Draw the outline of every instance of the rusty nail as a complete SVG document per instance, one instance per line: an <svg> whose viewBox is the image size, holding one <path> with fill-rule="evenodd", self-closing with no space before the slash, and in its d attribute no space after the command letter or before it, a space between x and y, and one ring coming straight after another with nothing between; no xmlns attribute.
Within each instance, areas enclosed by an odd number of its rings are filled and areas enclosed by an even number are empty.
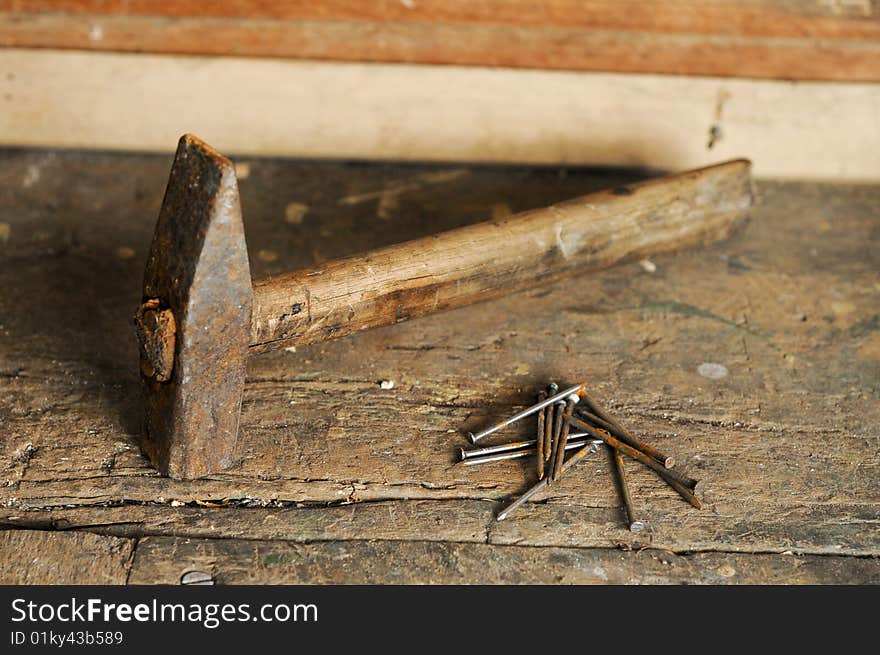
<svg viewBox="0 0 880 655"><path fill-rule="evenodd" d="M551 396L540 402L525 409L511 417L477 433L469 433L470 440L475 444L483 438L511 424L535 413L546 407L563 399L572 394L577 394L583 390L583 384L579 384Z"/></svg>
<svg viewBox="0 0 880 655"><path fill-rule="evenodd" d="M518 441L467 450L460 448L461 460L505 452L509 452L531 448L534 448L536 444L535 440L527 440L525 441Z"/></svg>
<svg viewBox="0 0 880 655"><path fill-rule="evenodd" d="M553 428L551 438L551 452L549 455L550 463L549 467L551 483L556 479L556 476L561 467L560 456L564 461L564 451L560 451L561 435L564 428L566 415L565 411L568 401L576 402L577 394L572 394L567 398L555 403L553 412L554 416Z"/></svg>
<svg viewBox="0 0 880 655"><path fill-rule="evenodd" d="M545 421L547 410L543 407L538 414L536 436L536 448L537 476L540 481L544 476L545 461L544 456L544 441ZM547 393L542 389L538 394L537 399L539 403L546 399Z"/></svg>
<svg viewBox="0 0 880 655"><path fill-rule="evenodd" d="M545 462L548 462L552 454L554 415L554 405L549 405L546 410L543 453ZM548 395L552 396L558 393L558 385L554 382L550 382L548 386Z"/></svg>
<svg viewBox="0 0 880 655"><path fill-rule="evenodd" d="M550 443L550 451L548 454L548 474L550 478L550 485L554 480L553 474L555 469L555 464L558 452L559 436L561 431L564 408L564 402L558 402L553 407L553 422Z"/></svg>
<svg viewBox="0 0 880 655"><path fill-rule="evenodd" d="M536 494L548 485L550 477L546 477L536 483L524 493L506 506L496 516L496 521L503 521L517 508L521 506ZM590 442L588 442L576 451L563 465L561 475L574 466L585 457L589 454L596 451L596 446Z"/></svg>
<svg viewBox="0 0 880 655"><path fill-rule="evenodd" d="M518 443L527 443L531 445L529 447L505 450L500 451L496 450L490 453L479 455L472 455L462 458L457 464L467 466L478 465L527 457L536 453L535 442L515 442ZM590 435L579 433L571 434L566 445L566 450L574 450L588 443L595 445L600 445L604 442L600 440L589 438ZM463 453L473 453L477 451L463 451Z"/></svg>
<svg viewBox="0 0 880 655"><path fill-rule="evenodd" d="M536 483L520 496L503 508L496 516L496 521L500 522L504 520L515 510L548 485L549 481L549 476Z"/></svg>
<svg viewBox="0 0 880 655"><path fill-rule="evenodd" d="M682 485L692 490L696 487L697 481L677 471L666 469L662 463L636 447L620 439L609 431L594 427L573 415L567 420L576 428L586 432L604 441L611 447L619 450L624 454L646 465L666 477L663 479L672 479L678 481Z"/></svg>
<svg viewBox="0 0 880 655"><path fill-rule="evenodd" d="M627 521L629 528L632 532L639 532L643 530L645 526L643 522L637 519L635 513L629 488L623 460L621 453L615 449L611 448L611 453L617 476L618 483L626 514Z"/></svg>
<svg viewBox="0 0 880 655"><path fill-rule="evenodd" d="M557 437L559 443L557 444L553 468L551 476L554 480L559 477L564 460L564 456L566 444L569 437L570 425L567 420L572 414L575 405L579 399L577 396L570 396L566 401L563 412L560 418L561 427Z"/></svg>
<svg viewBox="0 0 880 655"><path fill-rule="evenodd" d="M614 437L608 432L599 428L594 428L576 417L572 417L567 420L575 427L584 431L595 437L604 441L607 445L644 464L653 470L688 502L699 510L701 506L700 502L692 492L698 482L681 474L667 469L653 458Z"/></svg>
<svg viewBox="0 0 880 655"><path fill-rule="evenodd" d="M606 415L609 420L603 418L584 409L579 408L576 413L595 427L605 430L616 437L621 441L642 452L656 461L667 469L673 468L675 461L673 457L665 455L655 448L633 436L618 423Z"/></svg>
<svg viewBox="0 0 880 655"><path fill-rule="evenodd" d="M508 442L491 446L487 446L466 450L460 447L461 459L465 459L493 454L518 450L530 449L535 450L537 445L537 440L534 439L530 440ZM571 439L588 437L587 433L577 432L569 435Z"/></svg>
<svg viewBox="0 0 880 655"><path fill-rule="evenodd" d="M585 403L595 411L591 412L578 407L578 414L595 426L606 430L622 441L651 457L668 469L672 468L675 463L674 458L665 455L651 446L639 440L633 436L611 417L589 397L585 395Z"/></svg>

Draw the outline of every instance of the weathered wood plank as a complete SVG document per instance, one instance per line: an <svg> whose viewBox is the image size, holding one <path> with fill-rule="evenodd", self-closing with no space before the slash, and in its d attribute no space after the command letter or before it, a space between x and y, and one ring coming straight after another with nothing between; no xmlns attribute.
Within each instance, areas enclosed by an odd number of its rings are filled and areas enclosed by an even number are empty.
<svg viewBox="0 0 880 655"><path fill-rule="evenodd" d="M509 0L475 3L444 0L413 3L316 2L161 3L150 1L115 3L76 0L16 3L0 16L0 45L23 47L72 48L92 50L303 58L351 61L374 61L604 71L848 81L877 81L880 28L872 5L816 4L808 7L796 2L714 2L688 0L672 2L559 1L537 5Z"/></svg>
<svg viewBox="0 0 880 655"><path fill-rule="evenodd" d="M161 0L127 0L122 4L100 0L10 0L9 10L18 13L159 16L174 18L197 17L294 20L344 20L381 23L385 22L518 25L536 27L575 26L593 29L617 29L625 31L663 31L708 34L751 34L781 37L867 38L880 32L871 2L829 2L807 3L794 0L673 0L662 2L651 0L548 0L539 5L523 0L486 0L478 4L464 0L423 0L417 3L373 2L362 0L240 0L224 3L196 0L185 3L168 3Z"/></svg>
<svg viewBox="0 0 880 655"><path fill-rule="evenodd" d="M129 580L130 584L178 584L183 573L195 570L210 573L217 584L636 584L880 584L880 559L825 556L745 555L730 553L696 553L681 555L655 550L628 551L605 549L532 548L444 542L357 541L301 544L273 541L219 540L148 537L139 541Z"/></svg>
<svg viewBox="0 0 880 655"><path fill-rule="evenodd" d="M420 540L553 547L597 547L658 548L674 552L726 551L748 553L764 552L866 556L880 555L876 526L876 505L872 503L833 506L785 503L774 506L742 501L743 508L713 503L700 512L689 507L660 484L637 488L635 493L645 499L639 509L650 529L644 533L629 533L613 495L614 489L604 466L588 470L590 485L583 478L567 479L501 523L493 521L501 503L485 500L401 499L322 506L243 507L239 504L207 508L194 503L190 506L149 505L69 508L37 511L2 511L0 522L26 528L87 530L120 537L147 535L278 540L296 542L362 540Z"/></svg>
<svg viewBox="0 0 880 655"><path fill-rule="evenodd" d="M60 584L80 585L87 584L122 584L126 582L134 550L134 540L97 535L86 532L56 532L21 530L0 530L0 584L9 585Z"/></svg>
<svg viewBox="0 0 880 655"><path fill-rule="evenodd" d="M167 174L167 158L7 151L0 161L0 222L5 224L0 265L0 457L2 477L0 520L10 525L104 530L107 534L314 540L431 540L561 547L647 546L681 552L735 551L875 555L880 551L880 405L877 401L880 358L876 186L761 183L753 220L736 239L712 248L655 259L653 268L632 264L521 295L324 344L254 357L250 360L238 464L225 475L185 484L156 477L138 451L139 414L135 345L129 321L140 296L140 273ZM267 274L545 204L634 179L632 175L549 170L467 168L450 177L437 168L252 160L241 184L249 249L255 275ZM471 469L454 466L455 450L465 443L462 433L522 406L549 377L562 382L587 378L598 397L629 427L678 459L682 470L700 479L704 511L692 510L646 471L630 467L635 503L655 531L638 537L624 530L608 462L597 457L499 526L491 521L500 501L528 485L533 467L521 461ZM196 503L231 500L226 507L204 508Z"/></svg>

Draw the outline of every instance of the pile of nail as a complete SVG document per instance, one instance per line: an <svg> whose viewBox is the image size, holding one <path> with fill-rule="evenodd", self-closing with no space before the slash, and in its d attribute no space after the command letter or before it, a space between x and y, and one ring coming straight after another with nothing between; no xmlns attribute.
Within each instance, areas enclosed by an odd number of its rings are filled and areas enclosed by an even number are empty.
<svg viewBox="0 0 880 655"><path fill-rule="evenodd" d="M641 463L653 471L685 500L699 510L701 503L694 494L697 481L672 469L675 460L633 436L590 395L584 383L559 391L558 385L551 382L546 389L538 392L538 402L511 417L477 433L468 433L471 440L475 445L484 438L524 418L537 414L536 439L512 442L469 450L461 449L461 465L469 466L535 456L538 481L523 494L510 503L497 514L496 520L502 521L541 490L550 485L588 455L597 451L600 445L606 445L610 450L629 529L635 532L645 529L646 525L637 518L632 502L623 461L624 455ZM573 452L566 460L566 451Z"/></svg>

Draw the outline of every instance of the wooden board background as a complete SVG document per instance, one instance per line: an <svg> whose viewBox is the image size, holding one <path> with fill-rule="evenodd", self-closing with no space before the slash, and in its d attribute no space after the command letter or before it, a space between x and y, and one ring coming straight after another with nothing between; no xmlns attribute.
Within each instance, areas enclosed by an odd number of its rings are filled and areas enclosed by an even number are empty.
<svg viewBox="0 0 880 655"><path fill-rule="evenodd" d="M140 415L131 314L140 298L140 277L171 160L166 156L6 150L0 160L0 524L14 532L0 538L0 581L74 580L69 567L33 563L72 551L95 552L112 580L172 583L188 570L206 570L222 582L877 582L880 575L880 309L879 186L760 182L752 221L728 243L655 259L653 273L636 262L539 290L323 344L251 358L235 468L205 480L181 483L157 477L137 449ZM237 162L252 266L256 277L567 198L637 178L633 172L551 168L399 165L239 158ZM598 453L503 524L492 520L501 503L530 484L533 470L521 461L468 469L454 465L464 432L523 407L549 378L565 383L587 378L596 394L631 428L677 458L682 471L701 479L702 512L689 507L645 469L629 465L636 503L652 530L640 535L626 531L605 454ZM715 380L699 373L704 363L723 365L726 375ZM529 431L525 423L503 437Z"/></svg>
<svg viewBox="0 0 880 655"><path fill-rule="evenodd" d="M364 0L239 0L235 2L139 0L108 2L101 0L14 0L0 4L0 45L91 50L441 64L811 80L880 81L880 4L874 0L554 0L537 3L524 0L411 0L375 2Z"/></svg>
<svg viewBox="0 0 880 655"><path fill-rule="evenodd" d="M799 179L880 180L880 84L800 83L694 77L402 65L329 63L256 59L107 54L0 49L0 145L171 152L182 132L194 132L224 151L253 155L443 161L609 165L681 170L741 156L753 159L756 175Z"/></svg>

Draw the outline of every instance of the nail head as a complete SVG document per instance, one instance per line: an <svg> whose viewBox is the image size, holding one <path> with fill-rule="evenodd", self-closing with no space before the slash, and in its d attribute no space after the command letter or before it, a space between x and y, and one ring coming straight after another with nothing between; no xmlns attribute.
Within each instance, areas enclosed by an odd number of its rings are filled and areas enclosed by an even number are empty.
<svg viewBox="0 0 880 655"><path fill-rule="evenodd" d="M202 571L190 571L183 574L180 580L181 585L214 585L214 581L210 573Z"/></svg>

